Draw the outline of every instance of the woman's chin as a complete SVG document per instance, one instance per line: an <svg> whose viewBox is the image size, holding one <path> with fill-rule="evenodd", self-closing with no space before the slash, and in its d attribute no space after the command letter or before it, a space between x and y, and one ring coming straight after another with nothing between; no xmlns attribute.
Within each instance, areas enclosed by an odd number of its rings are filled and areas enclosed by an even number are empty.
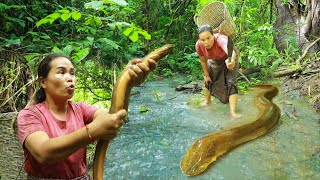
<svg viewBox="0 0 320 180"><path fill-rule="evenodd" d="M74 96L73 92L72 94L68 94L66 97L67 100L73 99L71 98Z"/></svg>

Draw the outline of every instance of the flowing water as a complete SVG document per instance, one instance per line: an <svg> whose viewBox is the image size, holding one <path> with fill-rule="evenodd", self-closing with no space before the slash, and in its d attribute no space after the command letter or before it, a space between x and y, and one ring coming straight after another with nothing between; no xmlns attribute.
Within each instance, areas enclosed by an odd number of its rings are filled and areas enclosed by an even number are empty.
<svg viewBox="0 0 320 180"><path fill-rule="evenodd" d="M282 112L279 126L269 134L243 144L221 157L207 169L204 173L194 177L188 177L183 174L180 168L180 162L189 147L193 144L195 140L211 133L217 132L225 128L229 128L253 121L259 113L253 102L253 98L256 94L255 90L239 96L237 111L244 116L239 119L231 119L229 113L229 106L221 103L214 99L209 107L200 107L198 103L204 99L202 94L191 94L174 91L177 85L182 81L178 79L167 80L143 83L141 87L132 88L132 93L136 94L131 97L129 108L129 122L121 130L117 138L112 141L107 150L104 179L238 179L320 179L320 116L304 101L284 98L280 91L279 95L274 98L274 102L281 108Z"/></svg>

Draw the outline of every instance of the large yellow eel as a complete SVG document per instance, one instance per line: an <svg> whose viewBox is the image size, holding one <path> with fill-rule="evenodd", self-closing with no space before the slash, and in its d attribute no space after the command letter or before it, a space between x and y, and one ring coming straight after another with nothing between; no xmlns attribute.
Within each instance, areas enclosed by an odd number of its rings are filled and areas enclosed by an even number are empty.
<svg viewBox="0 0 320 180"><path fill-rule="evenodd" d="M216 160L220 156L228 152L237 146L243 143L247 142L265 134L269 132L278 125L280 116L280 110L278 106L272 102L273 97L274 97L278 94L278 90L275 86L271 85L257 85L252 87L264 90L255 97L255 105L259 108L260 112L256 120L250 123L237 127L221 131L216 133L210 134L200 139L196 140L194 144L190 147L180 163L180 166L183 172L188 176L194 176L198 175L206 170L208 166Z"/></svg>
<svg viewBox="0 0 320 180"><path fill-rule="evenodd" d="M131 90L133 86L132 85L131 78L127 69L126 69L122 71L122 72L118 78L118 79L114 87L112 95L111 107L109 111L110 113L114 113L122 109L124 109L128 110L128 107L130 95L130 90ZM102 180L103 178L104 172L104 168L105 156L108 146L109 142L107 141L102 140L98 140L96 147L93 163L93 179L96 180ZM142 63L144 63L148 66L149 66L148 59L152 59L156 61L157 62L163 57L169 53L173 49L173 45L171 44L167 44L153 51L146 56L142 59Z"/></svg>

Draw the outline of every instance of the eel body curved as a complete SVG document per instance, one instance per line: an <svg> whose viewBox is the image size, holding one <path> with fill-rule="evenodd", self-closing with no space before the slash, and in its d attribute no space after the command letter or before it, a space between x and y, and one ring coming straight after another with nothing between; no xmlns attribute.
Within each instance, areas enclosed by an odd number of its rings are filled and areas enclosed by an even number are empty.
<svg viewBox="0 0 320 180"><path fill-rule="evenodd" d="M278 94L278 90L275 86L271 85L257 85L251 87L256 88L264 90L255 97L255 105L259 108L260 112L256 120L250 123L237 127L221 131L216 133L210 134L202 138L195 141L194 144L190 147L180 163L180 166L184 174L188 176L194 176L198 175L206 170L208 166L216 160L220 156L228 152L237 146L243 143L247 142L265 134L269 132L278 125L280 116L280 110L278 106L272 102L273 97L274 97Z"/></svg>
<svg viewBox="0 0 320 180"><path fill-rule="evenodd" d="M115 85L113 90L112 97L111 107L109 111L110 113L114 113L122 109L124 109L128 110L128 107L130 95L130 91L133 86L132 87L132 82L131 78L127 69L125 69L120 75ZM105 156L108 146L109 142L107 141L102 140L98 140L96 147L93 163L93 179L96 180L102 180L103 178L104 172L104 168ZM153 51L146 56L142 59L142 63L144 63L148 66L149 66L148 59L152 59L156 61L157 62L163 57L172 51L173 47L173 45L171 44L167 44Z"/></svg>

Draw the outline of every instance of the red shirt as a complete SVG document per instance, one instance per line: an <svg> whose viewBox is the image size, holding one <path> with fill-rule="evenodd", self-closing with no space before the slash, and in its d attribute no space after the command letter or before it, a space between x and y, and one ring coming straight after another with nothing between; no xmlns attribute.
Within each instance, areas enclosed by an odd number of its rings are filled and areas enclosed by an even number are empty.
<svg viewBox="0 0 320 180"><path fill-rule="evenodd" d="M43 131L47 133L50 139L51 138L57 137L68 134L76 130L85 126L85 124L92 122L94 113L97 109L96 107L89 105L85 103L76 103L69 101L68 104L67 121L61 121L55 118L48 109L44 102L37 104L32 107L28 107L20 111L17 119L18 121L18 134L20 142L23 146L24 154L26 158L28 151L23 145L25 140L27 136L36 131ZM25 163L25 171L29 174L35 177L48 178L57 178L68 179L78 177L84 175L86 172L86 152L87 148L83 147L67 158L61 161L51 164L39 164L35 158L29 153L29 154Z"/></svg>
<svg viewBox="0 0 320 180"><path fill-rule="evenodd" d="M227 55L224 50L227 50L228 37L222 34L217 34L214 34L214 42L213 46L209 49L206 49L199 40L197 41L196 46L196 51L199 57L204 56L208 59L219 60L223 60L227 59Z"/></svg>

